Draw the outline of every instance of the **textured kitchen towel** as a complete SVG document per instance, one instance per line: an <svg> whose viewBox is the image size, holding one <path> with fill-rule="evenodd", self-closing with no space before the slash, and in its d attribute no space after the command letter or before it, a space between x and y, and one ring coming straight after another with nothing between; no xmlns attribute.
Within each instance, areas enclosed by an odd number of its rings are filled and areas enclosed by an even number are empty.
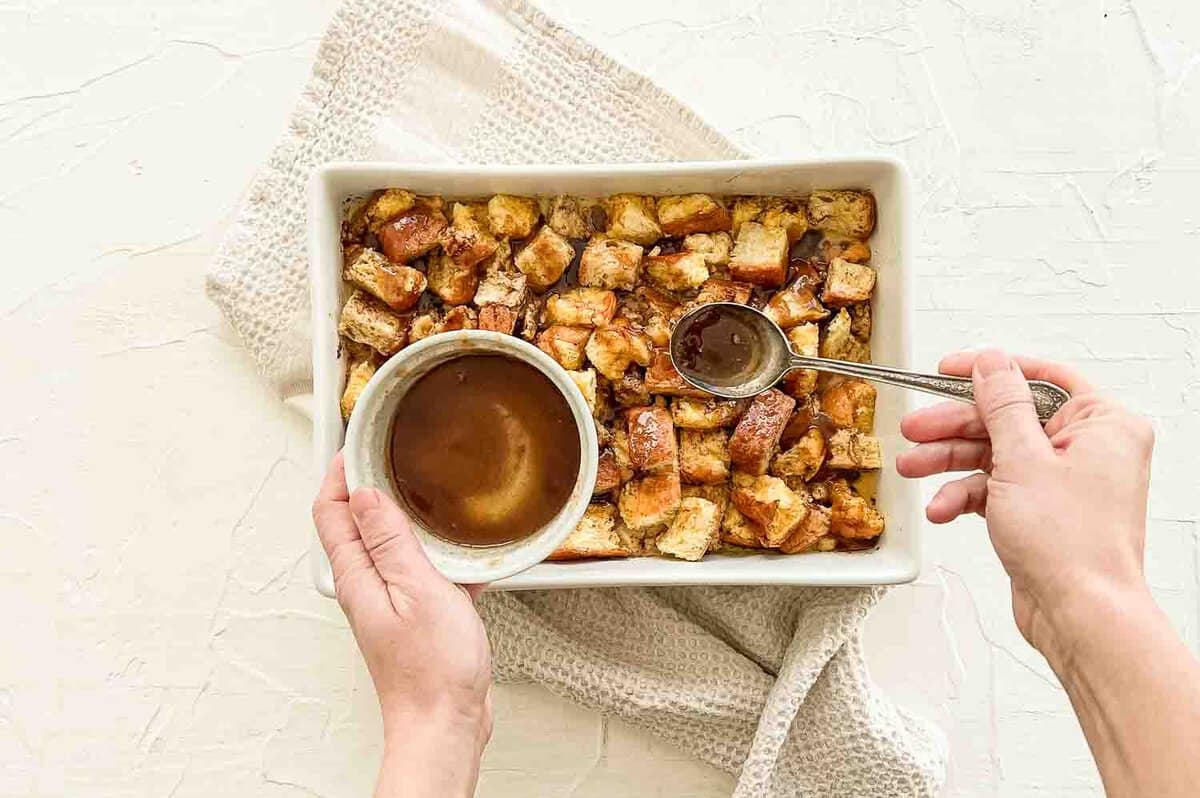
<svg viewBox="0 0 1200 798"><path fill-rule="evenodd" d="M622 67L521 0L349 0L336 13L317 55L312 77L284 136L255 182L209 278L209 291L242 338L263 372L285 398L310 391L304 204L305 179L313 166L329 160L385 159L495 163L696 160L741 157L742 153L654 84ZM534 681L590 707L637 723L739 778L735 796L931 796L944 778L945 744L938 730L891 705L870 682L860 648L861 623L883 590L719 587L554 591L484 595L480 604L494 648L497 679Z"/></svg>

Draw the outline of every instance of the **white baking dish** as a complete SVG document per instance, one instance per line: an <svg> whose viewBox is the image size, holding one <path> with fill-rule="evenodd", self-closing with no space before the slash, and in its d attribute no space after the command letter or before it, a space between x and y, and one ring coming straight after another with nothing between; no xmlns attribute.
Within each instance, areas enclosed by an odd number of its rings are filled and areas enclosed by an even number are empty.
<svg viewBox="0 0 1200 798"><path fill-rule="evenodd" d="M803 194L819 188L871 189L878 202L878 225L870 242L878 277L873 306L872 356L875 362L909 368L912 319L911 200L908 173L898 160L873 157L798 161L743 161L653 164L500 166L379 163L330 163L315 171L310 181L308 207L314 379L314 457L318 475L343 444L343 425L339 408L345 369L338 350L337 320L345 296L341 278L340 223L346 198L390 186L452 198L487 196L498 192L526 195L571 194L589 196L634 192L658 195L697 192L716 194ZM785 555L766 553L727 555L711 554L696 563L653 557L616 560L544 563L493 585L496 590L630 585L743 584L838 585L894 584L914 580L919 570L921 517L917 484L899 478L891 464L902 445L898 423L911 404L909 392L882 386L878 398L875 423L887 464L879 481L878 504L889 522L879 545L871 551ZM323 594L333 595L333 579L319 543L313 542L314 583Z"/></svg>

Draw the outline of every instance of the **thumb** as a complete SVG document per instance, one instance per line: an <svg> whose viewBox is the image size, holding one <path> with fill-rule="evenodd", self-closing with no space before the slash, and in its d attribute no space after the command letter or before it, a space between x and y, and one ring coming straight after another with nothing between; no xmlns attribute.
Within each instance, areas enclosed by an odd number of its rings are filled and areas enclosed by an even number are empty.
<svg viewBox="0 0 1200 798"><path fill-rule="evenodd" d="M366 487L355 490L349 497L350 509L357 525L363 544L380 574L387 581L391 581L403 574L432 567L411 528L407 516L393 500L377 489Z"/></svg>
<svg viewBox="0 0 1200 798"><path fill-rule="evenodd" d="M1001 350L988 350L981 353L975 361L972 374L976 403L991 442L994 463L1000 464L1015 460L1023 460L1049 453L1052 448L1037 418L1032 396L1025 377L1017 363Z"/></svg>

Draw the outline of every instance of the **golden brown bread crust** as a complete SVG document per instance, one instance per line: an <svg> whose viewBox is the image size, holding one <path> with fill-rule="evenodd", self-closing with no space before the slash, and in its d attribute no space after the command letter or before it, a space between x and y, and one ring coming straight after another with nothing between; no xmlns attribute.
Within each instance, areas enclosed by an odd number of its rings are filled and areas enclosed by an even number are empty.
<svg viewBox="0 0 1200 798"><path fill-rule="evenodd" d="M560 561L590 558L617 557L628 556L631 552L622 543L616 531L616 514L613 505L606 503L594 503L589 505L583 517L561 546L546 559L553 561Z"/></svg>
<svg viewBox="0 0 1200 798"><path fill-rule="evenodd" d="M731 222L729 212L716 200L705 193L661 197L657 203L657 216L663 235L677 237L697 233L710 233L729 230Z"/></svg>
<svg viewBox="0 0 1200 798"><path fill-rule="evenodd" d="M535 199L510 195L495 195L487 202L487 214L489 226L494 235L514 239L523 239L530 236L540 216L540 207Z"/></svg>
<svg viewBox="0 0 1200 798"><path fill-rule="evenodd" d="M375 296L396 311L403 312L415 306L427 286L426 275L415 269L402 265L394 265L376 251L368 248L362 248L346 264L343 270L343 279Z"/></svg>
<svg viewBox="0 0 1200 798"><path fill-rule="evenodd" d="M618 507L622 518L626 525L632 529L643 532L667 525L673 519L681 500L681 487L678 472L669 471L650 475L627 482L621 489L618 501Z"/></svg>
<svg viewBox="0 0 1200 798"><path fill-rule="evenodd" d="M828 387L821 392L820 398L821 408L833 424L840 428L852 429L869 434L873 428L877 390L870 382L854 379L845 379Z"/></svg>
<svg viewBox="0 0 1200 798"><path fill-rule="evenodd" d="M764 308L763 312L785 331L801 323L820 321L828 317L831 313L817 299L812 290L807 287L789 287L775 293Z"/></svg>
<svg viewBox="0 0 1200 798"><path fill-rule="evenodd" d="M671 408L674 424L681 429L710 430L734 425L748 406L748 401L718 399L714 397L706 398L678 397L672 400Z"/></svg>
<svg viewBox="0 0 1200 798"><path fill-rule="evenodd" d="M756 396L739 421L729 442L730 461L734 469L745 473L757 475L765 474L781 435L795 406L795 400L775 388Z"/></svg>
<svg viewBox="0 0 1200 798"><path fill-rule="evenodd" d="M518 312L512 308L499 304L481 305L479 312L479 329L512 335L519 317Z"/></svg>
<svg viewBox="0 0 1200 798"><path fill-rule="evenodd" d="M656 546L659 551L677 558L692 561L700 560L710 547L719 530L720 516L716 505L712 502L700 497L681 498L678 509L668 529L656 538Z"/></svg>
<svg viewBox="0 0 1200 798"><path fill-rule="evenodd" d="M668 291L686 291L700 287L709 277L709 272L705 257L702 253L684 251L665 255L646 256L643 260L643 269L648 279L658 287Z"/></svg>
<svg viewBox="0 0 1200 798"><path fill-rule="evenodd" d="M555 325L540 332L535 340L535 344L553 358L566 370L577 370L583 368L585 361L584 351L592 332L590 328Z"/></svg>
<svg viewBox="0 0 1200 798"><path fill-rule="evenodd" d="M668 410L657 406L630 409L625 412L629 456L632 466L639 472L673 471L678 469L678 451L674 428Z"/></svg>
<svg viewBox="0 0 1200 798"><path fill-rule="evenodd" d="M474 266L463 266L457 263L442 251L433 253L429 258L426 273L429 288L447 305L461 305L470 302L476 292L478 285L478 276Z"/></svg>
<svg viewBox="0 0 1200 798"><path fill-rule="evenodd" d="M762 527L760 541L764 547L775 548L784 542L805 519L808 513L808 504L805 498L790 489L782 479L762 474L743 484L735 484L730 495L731 501L741 513Z"/></svg>
<svg viewBox="0 0 1200 798"><path fill-rule="evenodd" d="M728 447L728 435L724 429L700 430L683 429L679 434L679 467L681 480L686 483L712 485L725 483L730 478L730 465Z"/></svg>
<svg viewBox="0 0 1200 798"><path fill-rule="evenodd" d="M606 233L608 237L623 239L644 246L652 244L662 237L662 231L657 221L654 198L648 196L633 194L618 194L608 198L604 204L608 217L608 228Z"/></svg>
<svg viewBox="0 0 1200 798"><path fill-rule="evenodd" d="M339 335L370 347L382 355L389 356L403 348L407 343L408 319L393 311L379 300L360 289L356 289L344 305L339 319Z"/></svg>
<svg viewBox="0 0 1200 798"><path fill-rule="evenodd" d="M574 256L574 249L566 239L556 233L550 227L546 226L541 228L525 247L517 254L515 261L516 267L526 276L528 286L541 294L560 279Z"/></svg>
<svg viewBox="0 0 1200 798"><path fill-rule="evenodd" d="M780 228L767 227L755 222L743 223L736 237L730 260L730 272L733 279L766 287L781 287L786 280L788 268L787 255L789 246L786 232Z"/></svg>
<svg viewBox="0 0 1200 798"><path fill-rule="evenodd" d="M587 239L604 228L605 221L603 208L598 202L568 195L558 195L551 200L547 217L547 224L562 237L570 239Z"/></svg>
<svg viewBox="0 0 1200 798"><path fill-rule="evenodd" d="M638 244L620 239L597 236L589 241L581 256L579 275L580 284L585 286L633 291L640 276L644 249Z"/></svg>
<svg viewBox="0 0 1200 798"><path fill-rule="evenodd" d="M812 193L809 197L807 207L807 217L811 226L831 235L858 240L866 240L873 231L876 223L876 211L874 197L868 192L841 190L820 190Z"/></svg>
<svg viewBox="0 0 1200 798"><path fill-rule="evenodd" d="M701 287L692 304L696 306L717 302L733 302L746 305L750 300L752 294L753 286L747 283L713 277L707 280Z"/></svg>
<svg viewBox="0 0 1200 798"><path fill-rule="evenodd" d="M587 287L579 287L548 297L545 306L545 321L549 324L563 324L573 326L601 327L609 325L616 313L617 307L617 295L610 290Z"/></svg>
<svg viewBox="0 0 1200 798"><path fill-rule="evenodd" d="M418 204L415 208L384 224L377 233L384 255L393 263L402 264L423 256L439 245L442 234L447 225L446 220L441 211Z"/></svg>
<svg viewBox="0 0 1200 798"><path fill-rule="evenodd" d="M645 376L646 389L652 394L675 397L688 397L702 399L712 399L713 395L688 383L673 366L668 350L657 349L652 352Z"/></svg>
<svg viewBox="0 0 1200 798"><path fill-rule="evenodd" d="M826 451L826 441L821 431L816 428L810 428L792 446L776 455L773 459L770 468L770 473L779 477L795 477L806 482L817 474L824 462Z"/></svg>
<svg viewBox="0 0 1200 798"><path fill-rule="evenodd" d="M869 300L876 280L875 270L868 265L857 264L838 257L829 265L822 295L822 301L831 306L844 306Z"/></svg>

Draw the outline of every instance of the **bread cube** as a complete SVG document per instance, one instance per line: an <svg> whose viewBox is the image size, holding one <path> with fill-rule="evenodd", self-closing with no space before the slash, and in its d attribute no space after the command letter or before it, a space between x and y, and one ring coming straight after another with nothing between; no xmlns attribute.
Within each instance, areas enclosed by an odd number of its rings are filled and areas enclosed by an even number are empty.
<svg viewBox="0 0 1200 798"><path fill-rule="evenodd" d="M478 285L478 277L475 267L462 267L443 252L436 252L428 259L426 273L429 289L441 298L443 302L449 305L461 305L470 302L476 292Z"/></svg>
<svg viewBox="0 0 1200 798"><path fill-rule="evenodd" d="M692 304L700 305L718 302L735 302L741 304L747 304L751 297L753 287L749 284L717 278L709 278L701 287Z"/></svg>
<svg viewBox="0 0 1200 798"><path fill-rule="evenodd" d="M826 325L822 333L819 349L821 357L854 362L870 362L869 345L854 337L851 331L851 318L846 309L842 307Z"/></svg>
<svg viewBox="0 0 1200 798"><path fill-rule="evenodd" d="M538 333L540 319L544 303L544 298L531 294L523 307L518 328L520 336L528 341L534 341Z"/></svg>
<svg viewBox="0 0 1200 798"><path fill-rule="evenodd" d="M708 485L697 485L685 484L681 486L681 498L702 498L716 505L718 518L722 517L729 500L729 485L725 483ZM719 538L714 534L713 543Z"/></svg>
<svg viewBox="0 0 1200 798"><path fill-rule="evenodd" d="M622 465L613 449L608 449L600 453L598 461L597 477L593 493L596 495L604 493L609 493L633 478L634 473L631 467Z"/></svg>
<svg viewBox="0 0 1200 798"><path fill-rule="evenodd" d="M540 293L556 283L561 277L574 257L575 251L568 241L548 227L543 227L518 254L515 261L517 268L527 277L527 286Z"/></svg>
<svg viewBox="0 0 1200 798"><path fill-rule="evenodd" d="M479 282L474 297L474 303L481 307L488 305L499 305L518 310L524 305L528 298L525 275L514 269L507 269L500 267L490 267L485 270L483 278Z"/></svg>
<svg viewBox="0 0 1200 798"><path fill-rule="evenodd" d="M607 236L627 240L648 247L663 236L656 217L654 197L632 194L617 194L606 199L605 203L608 219Z"/></svg>
<svg viewBox="0 0 1200 798"><path fill-rule="evenodd" d="M688 383L673 366L668 351L664 349L654 349L645 376L646 389L652 394L677 397L688 397L704 399L713 398L711 394Z"/></svg>
<svg viewBox="0 0 1200 798"><path fill-rule="evenodd" d="M440 243L448 256L463 268L474 267L494 255L498 247L498 242L490 233L486 226L486 209L482 206L473 206L456 202L452 207L450 226L446 228L442 234Z"/></svg>
<svg viewBox="0 0 1200 798"><path fill-rule="evenodd" d="M866 301L849 306L848 310L851 318L850 332L855 338L864 343L869 342L872 329L872 313L870 301Z"/></svg>
<svg viewBox="0 0 1200 798"><path fill-rule="evenodd" d="M787 330L787 337L794 352L799 355L811 357L819 356L820 331L816 323L802 323ZM797 398L811 394L818 384L819 372L811 369L797 369L788 373L783 380L784 390L790 395Z"/></svg>
<svg viewBox="0 0 1200 798"><path fill-rule="evenodd" d="M827 318L831 313L817 299L812 290L806 287L789 287L775 293L767 303L763 312L785 331L790 328L802 323L817 321Z"/></svg>
<svg viewBox="0 0 1200 798"><path fill-rule="evenodd" d="M435 328L434 333L440 333L461 330L478 329L478 315L474 308L467 306L456 306L449 309Z"/></svg>
<svg viewBox="0 0 1200 798"><path fill-rule="evenodd" d="M730 500L723 514L719 538L721 542L732 545L754 548L762 548L766 534L764 529L758 524L740 512L734 503Z"/></svg>
<svg viewBox="0 0 1200 798"><path fill-rule="evenodd" d="M365 386L374 375L383 360L372 350L370 354L360 358L352 359L348 366L345 386L340 403L340 408L344 420L349 419L360 395Z"/></svg>
<svg viewBox="0 0 1200 798"><path fill-rule="evenodd" d="M683 429L679 435L679 468L681 480L686 483L699 484L723 484L729 477L730 472L729 468L728 435L724 429L702 430Z"/></svg>
<svg viewBox="0 0 1200 798"><path fill-rule="evenodd" d="M823 428L819 398L815 393L797 398L797 406L786 426L780 440L780 446L786 449L796 444L807 432L812 427Z"/></svg>
<svg viewBox="0 0 1200 798"><path fill-rule="evenodd" d="M478 328L482 330L504 333L510 335L514 334L516 324L519 318L518 311L510 307L500 304L490 304L481 306L478 315Z"/></svg>
<svg viewBox="0 0 1200 798"><path fill-rule="evenodd" d="M606 503L595 503L589 505L580 521L559 547L547 559L552 561L571 560L591 558L628 556L630 552L622 544L616 531L616 512L613 505Z"/></svg>
<svg viewBox="0 0 1200 798"><path fill-rule="evenodd" d="M687 291L701 286L709 277L709 271L703 254L690 252L679 252L667 255L647 256L643 261L643 268L648 279L659 288L670 291Z"/></svg>
<svg viewBox="0 0 1200 798"><path fill-rule="evenodd" d="M423 256L439 245L443 231L447 225L444 215L440 211L418 203L416 207L383 225L377 233L384 255L393 263L402 264Z"/></svg>
<svg viewBox="0 0 1200 798"><path fill-rule="evenodd" d="M831 530L831 510L821 505L810 505L806 517L780 545L778 550L785 554L794 554L809 550L817 546L818 542L828 537ZM827 546L825 550L833 550Z"/></svg>
<svg viewBox="0 0 1200 798"><path fill-rule="evenodd" d="M867 263L871 257L871 248L867 242L852 239L826 235L822 239L817 248L817 254L820 260L829 263L838 258L857 263Z"/></svg>
<svg viewBox="0 0 1200 798"><path fill-rule="evenodd" d="M630 461L635 470L642 472L677 471L679 463L676 437L670 414L665 408L655 406L626 410L627 442Z"/></svg>
<svg viewBox="0 0 1200 798"><path fill-rule="evenodd" d="M855 430L869 434L873 428L877 390L871 383L855 379L845 379L824 389L821 393L821 409L838 428Z"/></svg>
<svg viewBox="0 0 1200 798"><path fill-rule="evenodd" d="M684 238L682 246L684 251L698 253L704 256L706 264L710 267L727 266L732 248L732 239L729 233L723 232L708 233L695 233L688 235Z"/></svg>
<svg viewBox="0 0 1200 798"><path fill-rule="evenodd" d="M657 538L656 545L659 551L684 560L699 561L708 550L715 534L718 534L720 521L716 505L702 498L681 498L678 510L668 529Z"/></svg>
<svg viewBox="0 0 1200 798"><path fill-rule="evenodd" d="M657 203L658 222L664 235L674 237L678 237L696 233L709 233L728 230L731 222L728 211L712 197L705 193L661 197Z"/></svg>
<svg viewBox="0 0 1200 798"><path fill-rule="evenodd" d="M635 407L650 404L650 395L645 386L644 380L638 368L630 368L622 375L621 379L611 382L614 401L618 405L624 407Z"/></svg>
<svg viewBox="0 0 1200 798"><path fill-rule="evenodd" d="M590 328L552 325L536 335L535 344L568 371L583 369L585 362L585 350L592 332Z"/></svg>
<svg viewBox="0 0 1200 798"><path fill-rule="evenodd" d="M767 199L765 207L756 220L766 227L782 229L786 234L789 245L795 243L804 235L808 228L808 222L804 202L798 198L774 197Z"/></svg>
<svg viewBox="0 0 1200 798"><path fill-rule="evenodd" d="M775 548L784 542L808 514L808 503L778 478L761 474L748 484L736 485L731 492L731 501L741 513L761 526L763 530L762 542L766 547Z"/></svg>
<svg viewBox="0 0 1200 798"><path fill-rule="evenodd" d="M408 343L415 343L426 338L435 333L440 322L440 313L435 311L432 311L415 316L412 320L409 326Z"/></svg>
<svg viewBox="0 0 1200 798"><path fill-rule="evenodd" d="M737 470L753 475L765 474L781 435L795 405L795 400L774 388L755 397L749 407L739 421L729 442L730 463Z"/></svg>
<svg viewBox="0 0 1200 798"><path fill-rule="evenodd" d="M875 284L876 276L875 270L870 266L853 263L839 257L830 263L821 299L827 304L833 306L842 306L865 301L869 299Z"/></svg>
<svg viewBox="0 0 1200 798"><path fill-rule="evenodd" d="M568 375L580 390L584 397L591 412L595 414L597 407L597 398L598 388L596 372L592 369L583 369L585 370L568 371Z"/></svg>
<svg viewBox="0 0 1200 798"><path fill-rule="evenodd" d="M617 297L613 291L597 288L583 287L569 290L562 293L549 296L545 308L546 323L579 326L601 327L606 326L612 321L617 309Z"/></svg>
<svg viewBox="0 0 1200 798"><path fill-rule="evenodd" d="M488 221L493 234L513 239L523 239L530 236L540 216L540 211L537 201L530 198L499 194L490 198L487 204Z"/></svg>
<svg viewBox="0 0 1200 798"><path fill-rule="evenodd" d="M633 530L642 532L665 526L670 523L678 509L681 499L679 475L673 471L647 475L639 479L631 480L622 486L618 500L618 506L621 517L625 524Z"/></svg>
<svg viewBox="0 0 1200 798"><path fill-rule="evenodd" d="M408 319L398 314L379 300L360 289L356 289L345 303L340 316L338 333L346 338L370 347L386 357L396 353L407 344Z"/></svg>
<svg viewBox="0 0 1200 798"><path fill-rule="evenodd" d="M367 227L373 232L377 233L384 224L411 210L416 203L416 197L412 192L398 188L390 188L378 193L367 202L360 211Z"/></svg>
<svg viewBox="0 0 1200 798"><path fill-rule="evenodd" d="M780 228L770 228L754 222L745 222L738 231L730 261L730 271L734 279L768 287L782 286L787 276L788 242L786 232Z"/></svg>
<svg viewBox="0 0 1200 798"><path fill-rule="evenodd" d="M645 366L650 362L651 353L649 343L641 332L626 326L615 324L596 330L587 343L587 357L603 376L615 382L621 380L630 365L635 364Z"/></svg>
<svg viewBox="0 0 1200 798"><path fill-rule="evenodd" d="M731 213L731 232L734 237L738 235L743 224L757 221L766 208L766 199L759 197L738 197L734 201Z"/></svg>
<svg viewBox="0 0 1200 798"><path fill-rule="evenodd" d="M876 219L876 211L874 198L869 192L837 190L813 191L809 197L807 211L808 221L811 226L828 234L859 240L866 240L874 230Z"/></svg>
<svg viewBox="0 0 1200 798"><path fill-rule="evenodd" d="M634 290L641 271L643 248L637 244L619 239L596 236L591 239L582 253L579 271L579 283L584 286L630 291Z"/></svg>
<svg viewBox="0 0 1200 798"><path fill-rule="evenodd" d="M824 462L826 446L825 438L818 428L809 428L801 438L788 449L777 454L771 462L770 473L781 478L796 477L806 482L814 477Z"/></svg>
<svg viewBox="0 0 1200 798"><path fill-rule="evenodd" d="M854 430L839 429L828 440L828 468L836 470L875 470L882 468L882 458L880 442L874 436Z"/></svg>
<svg viewBox="0 0 1200 798"><path fill-rule="evenodd" d="M551 200L547 217L547 224L562 237L569 239L588 239L594 234L603 230L605 226L605 217L603 207L593 200L560 194Z"/></svg>
<svg viewBox="0 0 1200 798"><path fill-rule="evenodd" d="M687 397L677 397L672 400L671 410L674 424L681 429L710 430L722 428L734 425L746 408L749 402L736 400L726 400L714 398L702 399Z"/></svg>
<svg viewBox="0 0 1200 798"><path fill-rule="evenodd" d="M411 267L393 265L379 253L369 248L363 248L343 268L343 279L364 290L381 300L395 311L407 311L416 304L427 285L425 274Z"/></svg>
<svg viewBox="0 0 1200 798"><path fill-rule="evenodd" d="M885 518L869 501L853 492L851 488L842 481L835 481L830 484L831 502L831 532L839 537L855 540L871 539L877 537L883 532L885 525Z"/></svg>

